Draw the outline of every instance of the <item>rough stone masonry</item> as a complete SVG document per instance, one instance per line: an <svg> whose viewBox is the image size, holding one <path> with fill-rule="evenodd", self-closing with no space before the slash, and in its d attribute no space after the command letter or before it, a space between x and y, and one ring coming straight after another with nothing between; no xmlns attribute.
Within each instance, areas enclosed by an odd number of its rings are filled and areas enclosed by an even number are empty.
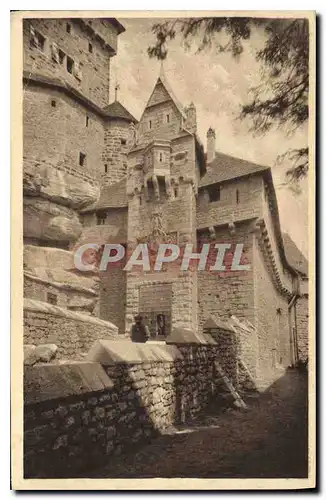
<svg viewBox="0 0 326 500"><path fill-rule="evenodd" d="M215 128L208 129L206 149L198 137L195 103L184 106L178 101L162 67L139 121L115 98L110 95L111 61L118 51L118 37L126 29L114 18L29 19L23 22L24 144L23 185L24 211L24 342L34 354L48 343L55 356L49 364L36 357L25 368L25 404L24 467L25 477L71 477L145 441L170 426L183 422L201 412L220 392L214 367L216 360L234 389L264 390L290 365L306 360L308 355L308 285L307 262L287 235L282 234L271 169L217 151ZM102 246L109 243L121 244L129 253L140 243L170 243L183 247L189 243L198 249L204 244L230 244L223 271L166 269L135 272L117 265L111 273L96 270L81 272L74 266L74 253L87 242ZM130 328L136 314L141 314L149 328L153 342L140 347L130 342ZM248 266L242 271L233 271L230 265L236 244L243 244L242 264Z"/></svg>

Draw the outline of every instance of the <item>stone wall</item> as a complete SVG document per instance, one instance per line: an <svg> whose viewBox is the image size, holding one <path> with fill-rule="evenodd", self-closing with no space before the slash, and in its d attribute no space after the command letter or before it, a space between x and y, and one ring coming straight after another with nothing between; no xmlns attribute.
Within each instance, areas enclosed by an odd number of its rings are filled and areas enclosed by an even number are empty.
<svg viewBox="0 0 326 500"><path fill-rule="evenodd" d="M123 269L125 262L121 263L121 262L110 266L106 272L100 272L100 289L99 314L101 319L112 322L117 326L120 334L125 335L125 319L126 297L126 273Z"/></svg>
<svg viewBox="0 0 326 500"><path fill-rule="evenodd" d="M60 365L43 365L25 368L25 406L24 421L25 431L24 454L24 477L74 477L106 464L108 460L118 454L138 447L170 426L184 422L198 415L213 398L217 390L214 384L213 361L216 355L214 346L194 346L182 347L150 345L136 345L126 341L116 342L100 341L91 348L88 358L91 362Z"/></svg>
<svg viewBox="0 0 326 500"><path fill-rule="evenodd" d="M129 123L124 120L113 120L106 125L104 136L104 145L102 157L103 170L101 172L101 176L102 185L105 184L109 185L114 184L125 178L127 173L127 156L129 144L128 145L129 137Z"/></svg>
<svg viewBox="0 0 326 500"><path fill-rule="evenodd" d="M69 168L74 169L73 175L79 175L81 185L84 179L90 185L92 180L97 179L103 171L102 162L102 155L104 140L104 126L102 120L94 113L63 93L52 89L26 85L24 92L24 111L23 115L24 137L24 156L29 162L33 162L32 166L38 171L43 161L49 169L58 167L69 173ZM86 155L83 166L79 164L79 153ZM50 180L48 175L42 174L42 181ZM89 199L89 203L96 201L97 197ZM52 190L58 187L50 186ZM91 184L88 189L92 191Z"/></svg>
<svg viewBox="0 0 326 500"><path fill-rule="evenodd" d="M244 223L240 224L236 224L236 233L232 235L225 227L220 227L215 229L215 240L208 241L208 233L198 233L198 245L207 241L213 245L216 243L230 243L232 246L229 253L227 251L224 261L226 267L226 271L198 271L197 275L198 283L198 299L199 331L202 331L203 324L212 315L224 321L228 321L232 315L236 315L240 320L245 319L253 323L254 319L253 278L253 254L252 247L253 235L250 231L250 223ZM233 257L235 244L244 243L243 252L243 259L242 264L249 264L251 268L247 271L231 271L230 268Z"/></svg>
<svg viewBox="0 0 326 500"><path fill-rule="evenodd" d="M263 186L262 175L252 175L252 176L240 179L233 179L220 184L220 201L210 202L208 193L205 188L200 188L197 201L197 227L201 228L243 220L262 216ZM237 201L237 189L238 191L238 204Z"/></svg>
<svg viewBox="0 0 326 500"><path fill-rule="evenodd" d="M98 294L95 290L85 288L81 286L74 286L69 283L61 283L45 280L24 272L24 297L54 304L71 310L78 311L88 314L93 314L97 304Z"/></svg>
<svg viewBox="0 0 326 500"><path fill-rule="evenodd" d="M291 363L290 344L290 336L288 316L288 300L287 296L280 293L275 284L271 269L267 264L256 236L254 237L254 254L253 258L254 264L254 291L255 325L259 334L258 359L258 366L265 380L272 379L274 375L277 364L286 367Z"/></svg>
<svg viewBox="0 0 326 500"><path fill-rule="evenodd" d="M308 359L309 355L309 347L308 340L309 336L308 327L309 316L308 301L308 295L304 295L299 297L295 305L296 317L297 339L297 344L298 356L299 360L304 361Z"/></svg>
<svg viewBox="0 0 326 500"><path fill-rule="evenodd" d="M181 128L181 117L180 113L162 85L158 85L155 90L153 97L155 98L156 93L162 93L162 102L155 102L154 105L145 109L138 127L138 143L141 144L147 143L157 137L168 139L175 137L179 132Z"/></svg>
<svg viewBox="0 0 326 500"><path fill-rule="evenodd" d="M117 337L118 331L117 327L113 324L88 315L77 312L69 311L61 307L52 305L32 299L24 299L24 344L30 344L37 345L46 343L58 345L57 359L80 359L85 355L96 340L100 338L112 338Z"/></svg>
<svg viewBox="0 0 326 500"><path fill-rule="evenodd" d="M60 78L79 91L85 96L102 108L109 104L110 64L111 53L94 37L82 30L80 25L69 19L32 19L24 21L23 28L24 60L24 69L33 73L38 73L53 78ZM58 49L62 51L80 66L80 79L74 73L70 74L67 70L67 63L65 58L62 62L56 62L52 56L52 46L53 42L57 44ZM30 25L46 38L43 51L30 45ZM106 32L113 35L116 45L116 29L107 22ZM67 23L69 23L71 30L67 34ZM89 43L92 43L92 52L89 51Z"/></svg>

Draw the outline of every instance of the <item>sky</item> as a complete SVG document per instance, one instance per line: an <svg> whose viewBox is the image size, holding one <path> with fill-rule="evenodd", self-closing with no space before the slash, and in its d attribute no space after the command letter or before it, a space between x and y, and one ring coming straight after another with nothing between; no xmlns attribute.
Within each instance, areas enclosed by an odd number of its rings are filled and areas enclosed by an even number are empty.
<svg viewBox="0 0 326 500"><path fill-rule="evenodd" d="M219 53L212 47L197 55L196 50L197 39L193 39L193 50L185 51L179 37L168 43L168 55L164 63L164 70L170 85L179 101L186 107L191 101L196 105L198 133L206 149L206 133L209 127L214 128L216 133L216 150L227 154L272 167L273 176L279 208L282 230L290 235L304 255L308 256L308 180L301 181L299 193L289 187L285 177L286 164L278 165L276 161L277 156L285 152L290 148L303 147L307 144L307 127L303 127L290 136L284 129L274 129L262 136L255 137L249 129L251 122L238 120L241 106L250 100L250 88L261 82L261 67L255 58L256 50L263 46L265 34L256 28L248 42L244 42L244 51L239 60L235 60L229 53ZM114 100L114 86L119 83L118 99L135 117L139 119L149 98L159 74L161 63L155 59L150 59L147 54L147 47L155 43L155 36L151 30L153 24L164 19L118 19L127 30L118 37L118 54L112 60L111 96Z"/></svg>

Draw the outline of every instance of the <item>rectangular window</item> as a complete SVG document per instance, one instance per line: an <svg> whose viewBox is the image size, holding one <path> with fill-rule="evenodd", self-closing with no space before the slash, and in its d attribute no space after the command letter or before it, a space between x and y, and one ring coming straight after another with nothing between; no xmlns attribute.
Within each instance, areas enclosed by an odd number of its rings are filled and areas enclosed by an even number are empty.
<svg viewBox="0 0 326 500"><path fill-rule="evenodd" d="M209 199L211 203L212 202L220 201L220 185L218 184L213 184L215 185L208 186L207 189L209 195Z"/></svg>
<svg viewBox="0 0 326 500"><path fill-rule="evenodd" d="M152 127L152 122L150 119L149 124L149 129L153 128Z"/></svg>
<svg viewBox="0 0 326 500"><path fill-rule="evenodd" d="M73 59L68 56L67 55L66 63L67 71L71 74L73 73L74 63Z"/></svg>
<svg viewBox="0 0 326 500"><path fill-rule="evenodd" d="M237 188L236 190L236 203L239 204L240 200L239 190Z"/></svg>
<svg viewBox="0 0 326 500"><path fill-rule="evenodd" d="M67 33L71 33L71 25L72 24L68 23L66 25L66 31Z"/></svg>
<svg viewBox="0 0 326 500"><path fill-rule="evenodd" d="M106 213L102 212L98 212L100 213L97 213L97 225L105 225L106 219Z"/></svg>
<svg viewBox="0 0 326 500"><path fill-rule="evenodd" d="M171 122L170 121L170 115L168 114L167 113L166 118L167 123Z"/></svg>
<svg viewBox="0 0 326 500"><path fill-rule="evenodd" d="M51 105L52 107L56 107L56 100L51 100Z"/></svg>
<svg viewBox="0 0 326 500"><path fill-rule="evenodd" d="M86 155L84 153L80 152L79 155L79 164L80 166L84 166L86 162Z"/></svg>
<svg viewBox="0 0 326 500"><path fill-rule="evenodd" d="M107 173L108 169L107 164L105 164L104 167L105 173Z"/></svg>
<svg viewBox="0 0 326 500"><path fill-rule="evenodd" d="M89 53L92 53L93 52L93 48L92 43L89 43L88 46Z"/></svg>
<svg viewBox="0 0 326 500"><path fill-rule="evenodd" d="M89 125L89 116L86 116L86 127L90 126Z"/></svg>
<svg viewBox="0 0 326 500"><path fill-rule="evenodd" d="M121 145L126 145L127 143L126 139L121 139Z"/></svg>
<svg viewBox="0 0 326 500"><path fill-rule="evenodd" d="M57 305L57 295L49 292L47 294L47 301L48 303L53 305Z"/></svg>

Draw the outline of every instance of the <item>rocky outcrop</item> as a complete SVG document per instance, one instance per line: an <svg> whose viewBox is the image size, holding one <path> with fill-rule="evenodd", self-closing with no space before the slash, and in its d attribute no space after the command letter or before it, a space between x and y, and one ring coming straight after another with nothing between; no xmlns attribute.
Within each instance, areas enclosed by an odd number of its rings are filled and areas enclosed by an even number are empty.
<svg viewBox="0 0 326 500"><path fill-rule="evenodd" d="M24 245L24 272L41 280L53 282L57 284L63 284L72 288L75 287L89 289L97 291L99 279L97 275L92 273L82 273L77 271L74 264L74 256L73 252L55 248L47 247L40 247L32 245Z"/></svg>
<svg viewBox="0 0 326 500"><path fill-rule="evenodd" d="M38 197L29 197L24 199L24 237L34 239L50 242L54 244L69 243L76 241L82 232L82 227L76 212L68 208Z"/></svg>
<svg viewBox="0 0 326 500"><path fill-rule="evenodd" d="M25 159L23 173L23 188L24 196L33 197L40 197L62 205L68 206L75 209L80 209L94 203L98 200L100 193L99 185L90 178L88 180L86 174L82 175L77 171L70 168L70 172L65 169L57 168L40 161L29 162Z"/></svg>

